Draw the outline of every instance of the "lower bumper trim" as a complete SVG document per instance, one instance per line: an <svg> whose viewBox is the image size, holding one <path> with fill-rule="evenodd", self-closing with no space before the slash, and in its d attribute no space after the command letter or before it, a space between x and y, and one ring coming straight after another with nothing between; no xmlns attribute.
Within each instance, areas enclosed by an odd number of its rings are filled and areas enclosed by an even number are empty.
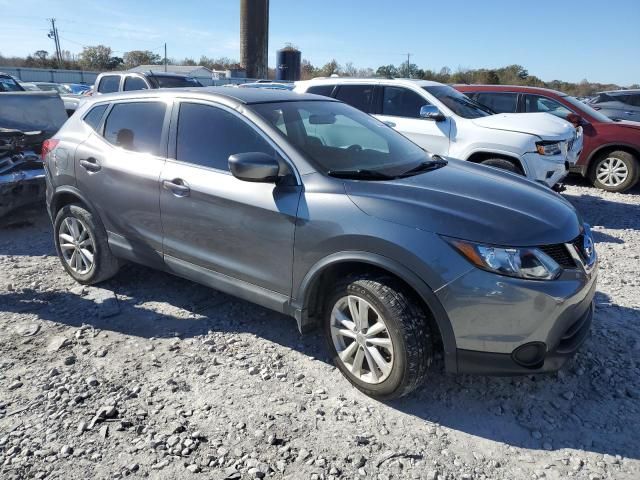
<svg viewBox="0 0 640 480"><path fill-rule="evenodd" d="M512 376L554 372L560 369L575 353L586 340L589 335L594 312L594 305L592 302L588 309L563 335L558 345L552 350L546 353L543 361L534 368L525 367L515 362L512 354L497 353L458 349L457 356L458 373L489 375L494 376Z"/></svg>

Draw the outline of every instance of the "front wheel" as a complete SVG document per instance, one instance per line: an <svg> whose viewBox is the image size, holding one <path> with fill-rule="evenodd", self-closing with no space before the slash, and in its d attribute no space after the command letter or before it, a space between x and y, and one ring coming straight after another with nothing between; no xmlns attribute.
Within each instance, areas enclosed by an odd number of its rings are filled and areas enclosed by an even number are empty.
<svg viewBox="0 0 640 480"><path fill-rule="evenodd" d="M483 166L484 165L509 171L520 175L524 175L524 173L519 166L518 166L513 162L509 160L501 158L490 158L480 162Z"/></svg>
<svg viewBox="0 0 640 480"><path fill-rule="evenodd" d="M598 188L612 192L623 192L633 187L636 183L640 174L638 160L630 153L623 151L614 151L600 157L595 163L591 169L591 182Z"/></svg>
<svg viewBox="0 0 640 480"><path fill-rule="evenodd" d="M327 299L324 322L325 333L335 365L353 385L366 394L376 398L388 400L406 395L422 383L432 359L433 350L430 327L425 311L408 293L391 278L365 275L345 279L337 284Z"/></svg>

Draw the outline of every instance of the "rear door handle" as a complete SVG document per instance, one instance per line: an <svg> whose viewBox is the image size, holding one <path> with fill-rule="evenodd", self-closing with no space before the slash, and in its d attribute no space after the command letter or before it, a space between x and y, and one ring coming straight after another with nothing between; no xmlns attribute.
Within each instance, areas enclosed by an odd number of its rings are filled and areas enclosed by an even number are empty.
<svg viewBox="0 0 640 480"><path fill-rule="evenodd" d="M80 160L79 163L83 168L89 172L95 173L102 169L101 168L101 167L95 158L92 157L88 157L90 158Z"/></svg>
<svg viewBox="0 0 640 480"><path fill-rule="evenodd" d="M181 179L175 179L173 180L163 180L162 185L164 189L172 191L173 194L178 197L184 197L189 196L190 192L190 188L188 184Z"/></svg>

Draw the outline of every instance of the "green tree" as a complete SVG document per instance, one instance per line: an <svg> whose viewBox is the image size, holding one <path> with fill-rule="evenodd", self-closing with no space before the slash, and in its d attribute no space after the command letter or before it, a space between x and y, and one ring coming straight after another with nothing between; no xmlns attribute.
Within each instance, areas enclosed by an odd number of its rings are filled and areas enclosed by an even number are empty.
<svg viewBox="0 0 640 480"><path fill-rule="evenodd" d="M154 65L162 63L162 57L154 52L147 50L131 50L133 51L125 52L123 57L124 67L127 68L131 68L136 67L140 65Z"/></svg>
<svg viewBox="0 0 640 480"><path fill-rule="evenodd" d="M118 57L112 57L112 52L111 48L103 45L99 45L95 46L91 46L83 47L83 49L79 56L79 62L82 67L89 70L112 70L122 64L123 59Z"/></svg>
<svg viewBox="0 0 640 480"><path fill-rule="evenodd" d="M381 66L376 70L376 75L380 77L388 78L392 78L400 76L398 70L394 65L390 64L391 65Z"/></svg>

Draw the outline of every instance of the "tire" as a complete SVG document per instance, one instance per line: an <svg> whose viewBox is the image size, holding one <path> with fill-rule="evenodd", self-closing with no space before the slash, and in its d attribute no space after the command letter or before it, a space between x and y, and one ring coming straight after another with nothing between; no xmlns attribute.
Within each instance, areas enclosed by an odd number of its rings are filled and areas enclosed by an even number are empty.
<svg viewBox="0 0 640 480"><path fill-rule="evenodd" d="M108 244L106 231L99 219L80 205L72 204L63 207L57 214L54 223L54 240L59 259L68 274L81 284L90 285L104 281L115 275L119 270L120 262L111 252ZM74 232L79 232L78 238L74 238Z"/></svg>
<svg viewBox="0 0 640 480"><path fill-rule="evenodd" d="M631 188L637 183L640 172L639 162L637 158L625 151L615 151L601 155L593 164L590 171L590 179L594 186L600 189L608 191L621 193Z"/></svg>
<svg viewBox="0 0 640 480"><path fill-rule="evenodd" d="M433 357L432 335L427 314L415 300L394 279L384 276L359 275L346 278L336 284L332 292L328 294L324 310L324 332L335 365L354 386L367 395L382 400L389 400L406 395L422 384ZM349 301L357 301L359 305L368 304L367 327L373 327L379 323L374 319L379 316L387 330L373 335L374 327L362 331L371 335L367 340L361 332L359 340L342 336L337 332L349 330L341 321L346 314L347 322L352 318ZM371 369L369 365L370 359L378 362L381 358L385 361L386 373L380 368ZM353 374L352 369L360 355L360 374ZM359 330L352 321L354 328L350 335ZM373 349L377 351L376 361L372 355ZM348 360L342 361L339 350ZM391 347L382 346L382 342ZM335 328L336 324L340 325L339 329ZM348 361L350 355L353 361Z"/></svg>
<svg viewBox="0 0 640 480"><path fill-rule="evenodd" d="M521 168L511 161L506 159L500 158L490 158L479 162L483 165L489 166L509 171L516 174L521 175L525 175Z"/></svg>

